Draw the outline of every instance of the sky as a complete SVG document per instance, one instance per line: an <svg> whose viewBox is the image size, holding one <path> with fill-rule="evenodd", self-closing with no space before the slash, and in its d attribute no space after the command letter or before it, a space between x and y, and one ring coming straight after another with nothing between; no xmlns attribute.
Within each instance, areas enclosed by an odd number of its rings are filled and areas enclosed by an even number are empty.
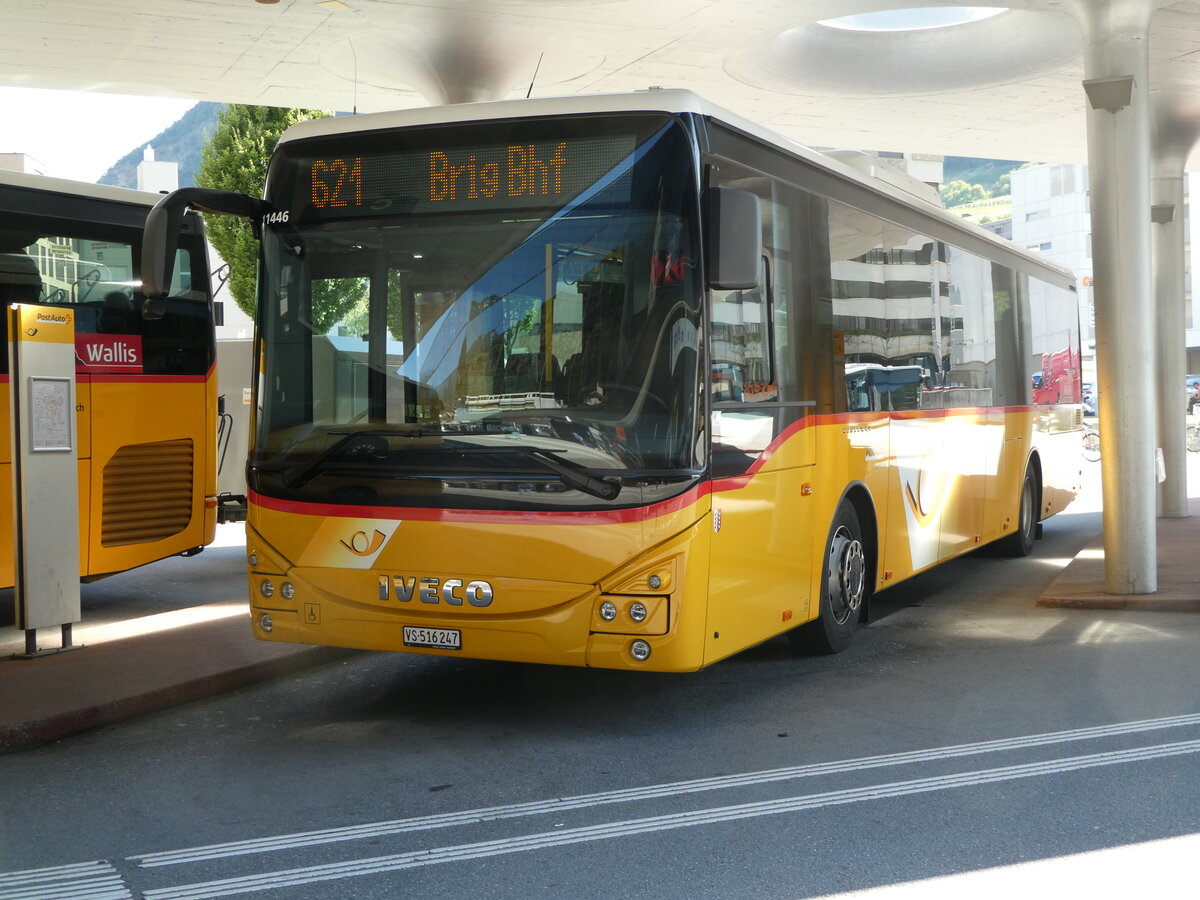
<svg viewBox="0 0 1200 900"><path fill-rule="evenodd" d="M48 175L94 183L116 161L175 122L195 104L195 100L0 86L0 153L27 153L44 166Z"/></svg>

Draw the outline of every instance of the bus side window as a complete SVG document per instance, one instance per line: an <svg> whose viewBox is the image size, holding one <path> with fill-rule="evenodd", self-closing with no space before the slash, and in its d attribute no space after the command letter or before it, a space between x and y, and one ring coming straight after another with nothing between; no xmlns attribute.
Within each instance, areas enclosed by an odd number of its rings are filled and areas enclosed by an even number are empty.
<svg viewBox="0 0 1200 900"><path fill-rule="evenodd" d="M711 388L713 400L719 402L755 402L777 399L778 391L774 384L771 344L771 305L767 261L764 256L760 264L759 287L750 290L736 291L713 291L712 316L712 330L713 334Z"/></svg>
<svg viewBox="0 0 1200 900"><path fill-rule="evenodd" d="M852 412L863 412L872 410L870 385L866 374L846 375L847 403L847 411Z"/></svg>

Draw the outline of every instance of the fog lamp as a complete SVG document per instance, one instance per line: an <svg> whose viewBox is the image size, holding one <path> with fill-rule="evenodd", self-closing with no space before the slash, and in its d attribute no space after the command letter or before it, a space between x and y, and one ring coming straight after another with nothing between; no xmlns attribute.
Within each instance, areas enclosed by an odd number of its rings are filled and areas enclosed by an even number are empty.
<svg viewBox="0 0 1200 900"><path fill-rule="evenodd" d="M645 661L651 654L651 647L645 640L634 640L630 646L630 652L634 659L638 661Z"/></svg>
<svg viewBox="0 0 1200 900"><path fill-rule="evenodd" d="M618 613L616 605L610 601L604 601L599 608L599 615L605 622L610 622L616 619Z"/></svg>
<svg viewBox="0 0 1200 900"><path fill-rule="evenodd" d="M271 616L266 613L260 614L259 623L259 627L263 632L270 633L273 628L273 622Z"/></svg>

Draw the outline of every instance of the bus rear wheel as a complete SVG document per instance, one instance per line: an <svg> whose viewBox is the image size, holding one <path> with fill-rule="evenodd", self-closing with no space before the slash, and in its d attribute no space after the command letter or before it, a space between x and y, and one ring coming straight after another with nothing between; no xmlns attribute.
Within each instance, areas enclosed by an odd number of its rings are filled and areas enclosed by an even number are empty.
<svg viewBox="0 0 1200 900"><path fill-rule="evenodd" d="M868 549L858 517L852 505L843 502L834 517L825 548L821 585L819 617L788 633L796 649L811 653L832 654L847 648L859 624L871 590L871 567Z"/></svg>

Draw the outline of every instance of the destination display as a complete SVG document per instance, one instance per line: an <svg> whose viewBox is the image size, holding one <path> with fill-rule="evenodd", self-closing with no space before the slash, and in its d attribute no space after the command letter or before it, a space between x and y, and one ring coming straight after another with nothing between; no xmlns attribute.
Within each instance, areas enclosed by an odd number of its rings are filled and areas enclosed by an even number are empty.
<svg viewBox="0 0 1200 900"><path fill-rule="evenodd" d="M311 157L300 160L300 177L295 187L301 217L329 218L396 213L559 207L593 187L607 189L613 202L627 201L630 189L629 175L635 143L633 134L549 141L441 147L393 153Z"/></svg>

